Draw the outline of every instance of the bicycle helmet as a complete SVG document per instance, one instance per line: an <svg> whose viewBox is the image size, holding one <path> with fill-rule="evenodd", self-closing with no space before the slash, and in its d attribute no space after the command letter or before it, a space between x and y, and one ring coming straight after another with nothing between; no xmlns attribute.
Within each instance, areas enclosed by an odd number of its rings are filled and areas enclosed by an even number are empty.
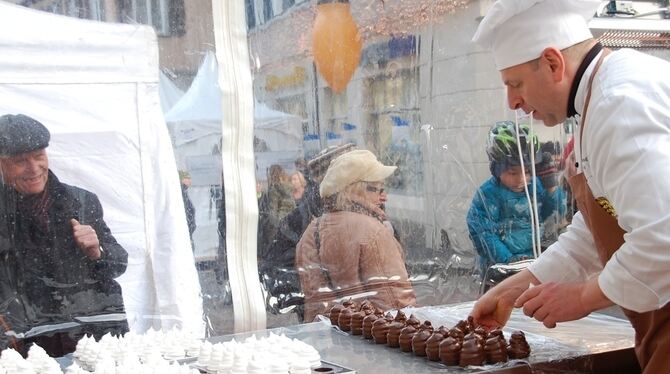
<svg viewBox="0 0 670 374"><path fill-rule="evenodd" d="M521 164L517 142L517 132L514 122L508 121L501 121L495 123L489 132L486 149L489 160L491 163L491 173L498 178L503 171L512 166L517 166ZM531 136L529 127L526 125L519 125L519 137L524 165L530 166L531 161L530 152L534 152L534 159L537 164L542 160L539 141L536 135Z"/></svg>

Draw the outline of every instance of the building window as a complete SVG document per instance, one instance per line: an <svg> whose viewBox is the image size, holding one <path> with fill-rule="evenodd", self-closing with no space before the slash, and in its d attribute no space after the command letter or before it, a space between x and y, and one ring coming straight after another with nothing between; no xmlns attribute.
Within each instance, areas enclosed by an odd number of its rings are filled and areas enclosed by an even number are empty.
<svg viewBox="0 0 670 374"><path fill-rule="evenodd" d="M263 9L264 21L267 22L271 20L274 15L272 0L263 0Z"/></svg>
<svg viewBox="0 0 670 374"><path fill-rule="evenodd" d="M254 0L245 0L245 4L246 16L247 26L249 30L253 29L256 25L255 8Z"/></svg>
<svg viewBox="0 0 670 374"><path fill-rule="evenodd" d="M34 8L53 13L79 18L100 21L104 21L104 12L102 4L101 5L102 0L57 0L49 3L43 6L34 6Z"/></svg>
<svg viewBox="0 0 670 374"><path fill-rule="evenodd" d="M182 36L185 32L185 21L184 0L122 0L120 3L120 17L122 22L127 23L136 23L149 25L153 26L159 36Z"/></svg>
<svg viewBox="0 0 670 374"><path fill-rule="evenodd" d="M291 7L294 6L295 2L295 0L283 0L283 8L282 6L283 11L285 11Z"/></svg>
<svg viewBox="0 0 670 374"><path fill-rule="evenodd" d="M277 110L298 116L302 118L301 124L303 135L305 135L309 132L309 128L308 113L307 114L305 95L303 94L294 95L283 97L277 99Z"/></svg>
<svg viewBox="0 0 670 374"><path fill-rule="evenodd" d="M368 79L366 83L367 100L370 109L366 134L366 144L377 152L381 161L387 164L398 166L398 171L386 180L387 190L397 193L413 195L421 195L423 191L423 180L422 157L418 127L420 123L418 88L419 77L417 69L402 69L396 61L387 62L386 73Z"/></svg>

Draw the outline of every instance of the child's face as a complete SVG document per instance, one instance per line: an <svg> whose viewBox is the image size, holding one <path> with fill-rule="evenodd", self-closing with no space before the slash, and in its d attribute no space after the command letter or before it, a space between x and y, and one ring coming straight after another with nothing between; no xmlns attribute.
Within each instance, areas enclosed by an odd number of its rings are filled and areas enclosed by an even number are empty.
<svg viewBox="0 0 670 374"><path fill-rule="evenodd" d="M505 171L500 175L500 179L502 184L509 189L515 192L520 192L524 191L524 174L520 166L512 166ZM525 176L526 183L530 183L530 173L526 169Z"/></svg>

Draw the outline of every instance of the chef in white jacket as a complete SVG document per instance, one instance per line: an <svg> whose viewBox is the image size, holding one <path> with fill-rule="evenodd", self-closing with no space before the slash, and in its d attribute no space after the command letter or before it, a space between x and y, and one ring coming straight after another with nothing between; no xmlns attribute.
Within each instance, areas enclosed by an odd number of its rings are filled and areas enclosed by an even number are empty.
<svg viewBox="0 0 670 374"><path fill-rule="evenodd" d="M476 322L492 328L506 324L513 307L523 308L524 313L552 328L559 322L579 319L596 310L615 304L622 308L636 330L636 353L644 373L670 372L670 233L670 63L632 50L609 51L593 39L587 25L601 1L593 0L496 0L482 21L473 40L490 50L506 87L510 109L520 109L549 126L560 124L568 117L578 116L575 150L577 173L569 179L580 209L565 233L527 269L496 286L478 300L472 312Z"/></svg>

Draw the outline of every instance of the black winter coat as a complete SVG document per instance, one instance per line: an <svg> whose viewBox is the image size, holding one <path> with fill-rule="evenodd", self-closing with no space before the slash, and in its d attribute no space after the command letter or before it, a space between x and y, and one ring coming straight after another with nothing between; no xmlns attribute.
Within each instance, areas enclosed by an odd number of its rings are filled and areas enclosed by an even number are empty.
<svg viewBox="0 0 670 374"><path fill-rule="evenodd" d="M48 212L48 229L46 230L22 209L23 199L12 187L0 185L0 312L5 318L4 330L11 329L18 333L25 332L35 327L75 321L81 326L92 322L84 317L85 323L80 317L96 316L95 320L107 323L125 312L120 285L113 279L126 272L128 253L119 245L104 221L102 207L96 195L83 189L59 182L55 175L50 171L46 188L54 201ZM100 260L90 260L75 244L70 221L73 217L82 224L92 226L97 234L103 251ZM119 322L120 332L128 328L125 319Z"/></svg>

